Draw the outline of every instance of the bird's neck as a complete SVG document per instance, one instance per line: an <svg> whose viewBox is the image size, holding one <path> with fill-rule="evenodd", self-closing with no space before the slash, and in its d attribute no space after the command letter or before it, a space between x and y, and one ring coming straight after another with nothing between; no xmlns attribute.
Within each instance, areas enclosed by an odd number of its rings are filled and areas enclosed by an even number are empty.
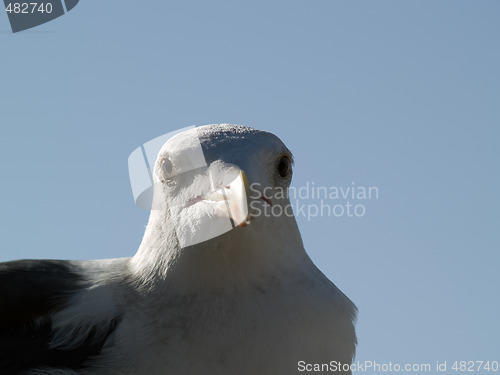
<svg viewBox="0 0 500 375"><path fill-rule="evenodd" d="M151 289L160 289L164 287L184 294L203 289L217 292L232 286L241 287L245 285L254 285L271 280L279 275L288 274L293 275L297 270L304 269L304 264L311 262L304 249L294 217L288 218L280 223L280 228L273 228L272 223L254 221L247 227L234 229L220 236L190 247L180 248L173 227L166 218L152 213L143 240L137 253L132 259L131 270L134 276L143 284Z"/></svg>

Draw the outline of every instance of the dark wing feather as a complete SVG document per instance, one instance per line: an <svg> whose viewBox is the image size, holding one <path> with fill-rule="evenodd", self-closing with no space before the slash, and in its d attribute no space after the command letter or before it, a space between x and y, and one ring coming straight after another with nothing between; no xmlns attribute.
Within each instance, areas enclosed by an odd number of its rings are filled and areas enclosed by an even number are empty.
<svg viewBox="0 0 500 375"><path fill-rule="evenodd" d="M69 296L82 287L83 281L76 271L66 261L44 260L23 260L0 263L0 329L30 322L34 319L64 307Z"/></svg>
<svg viewBox="0 0 500 375"><path fill-rule="evenodd" d="M45 260L23 260L11 262L0 263L0 375L17 375L29 369L48 367L56 368L81 369L88 358L99 354L107 338L117 326L119 319L114 320L109 326L108 334L96 340L92 332L78 347L68 350L49 347L52 331L52 323L50 314L62 309L67 305L71 296L85 286L84 279L76 267L67 261Z"/></svg>

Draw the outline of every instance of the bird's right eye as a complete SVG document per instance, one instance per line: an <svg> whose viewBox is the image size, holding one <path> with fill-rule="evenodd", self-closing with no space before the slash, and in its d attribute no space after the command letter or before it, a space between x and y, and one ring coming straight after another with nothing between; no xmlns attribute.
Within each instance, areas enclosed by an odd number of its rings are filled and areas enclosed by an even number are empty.
<svg viewBox="0 0 500 375"><path fill-rule="evenodd" d="M289 157L285 155L286 156L282 156L278 163L277 170L281 178L286 178L290 175L291 171L291 162Z"/></svg>
<svg viewBox="0 0 500 375"><path fill-rule="evenodd" d="M173 176L174 178L174 172L173 174L174 168L172 163L168 158L164 158L161 160L160 167L163 180L168 180L166 181L172 180Z"/></svg>

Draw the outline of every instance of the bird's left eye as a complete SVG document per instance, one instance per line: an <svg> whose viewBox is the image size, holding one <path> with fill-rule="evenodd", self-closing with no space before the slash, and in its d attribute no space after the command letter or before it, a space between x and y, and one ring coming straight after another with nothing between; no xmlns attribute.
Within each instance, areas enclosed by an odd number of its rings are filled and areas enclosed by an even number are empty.
<svg viewBox="0 0 500 375"><path fill-rule="evenodd" d="M277 171L280 176L280 177L285 178L289 176L291 172L291 162L289 157L287 156L282 156L279 162L277 167Z"/></svg>
<svg viewBox="0 0 500 375"><path fill-rule="evenodd" d="M174 174L173 172L174 168L172 162L167 158L163 158L160 165L162 177L165 180L170 180L172 179Z"/></svg>

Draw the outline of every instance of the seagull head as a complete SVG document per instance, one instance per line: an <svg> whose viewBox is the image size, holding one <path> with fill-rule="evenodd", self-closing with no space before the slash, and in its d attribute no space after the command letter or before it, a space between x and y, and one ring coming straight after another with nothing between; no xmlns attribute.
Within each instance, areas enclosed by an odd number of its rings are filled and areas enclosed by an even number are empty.
<svg viewBox="0 0 500 375"><path fill-rule="evenodd" d="M170 262L195 254L197 261L208 255L211 261L218 258L214 253L218 251L225 259L239 257L265 259L282 252L286 248L296 247L304 251L287 193L292 177L293 158L291 152L278 137L268 132L237 125L220 124L203 126L179 133L167 141L160 150L153 168L154 194L151 216L141 248L151 249L163 246L164 250L156 252L170 254L167 258ZM145 259L144 251L140 250L138 254Z"/></svg>
<svg viewBox="0 0 500 375"><path fill-rule="evenodd" d="M293 159L291 153L279 138L270 133L236 125L208 125L179 133L167 141L160 151L154 167L155 194L153 208L165 214L174 227L181 247L186 247L210 240L231 230L241 227L260 225L255 223L261 221L268 225L273 216L281 216L288 205L287 189L291 181Z"/></svg>

